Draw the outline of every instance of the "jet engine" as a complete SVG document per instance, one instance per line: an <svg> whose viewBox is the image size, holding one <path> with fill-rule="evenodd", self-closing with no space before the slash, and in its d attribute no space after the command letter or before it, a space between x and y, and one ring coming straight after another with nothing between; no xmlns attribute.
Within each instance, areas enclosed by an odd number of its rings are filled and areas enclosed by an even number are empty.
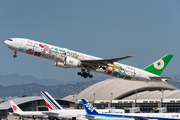
<svg viewBox="0 0 180 120"><path fill-rule="evenodd" d="M81 61L75 58L68 56L66 56L64 64L69 67L71 67L75 68L81 65Z"/></svg>
<svg viewBox="0 0 180 120"><path fill-rule="evenodd" d="M167 82L167 79L162 79L163 82Z"/></svg>
<svg viewBox="0 0 180 120"><path fill-rule="evenodd" d="M59 62L55 62L55 66L66 69L69 67L72 68L76 68L81 65L80 59L79 61L78 59L68 56L66 56L63 62L65 63Z"/></svg>
<svg viewBox="0 0 180 120"><path fill-rule="evenodd" d="M55 66L58 67L65 69L69 68L63 64L65 63L59 62L55 62Z"/></svg>

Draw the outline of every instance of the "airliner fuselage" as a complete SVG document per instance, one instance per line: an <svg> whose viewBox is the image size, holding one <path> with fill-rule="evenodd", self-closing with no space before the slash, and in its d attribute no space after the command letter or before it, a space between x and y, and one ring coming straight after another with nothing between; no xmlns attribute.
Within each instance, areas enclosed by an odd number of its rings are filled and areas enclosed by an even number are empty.
<svg viewBox="0 0 180 120"><path fill-rule="evenodd" d="M55 61L55 65L58 67L66 69L69 68L80 68L81 70L82 71L77 74L85 78L90 77L90 78L94 77L90 74L90 71L101 73L109 75L120 78L123 78L129 80L143 80L147 81L152 80L159 80L159 76L150 72L130 66L119 63L116 62L116 61L127 58L132 56L121 57L123 58L108 59L104 59L97 57L70 50L66 48L63 48L32 40L23 38L11 38L3 42L9 47L9 48L13 50L15 54L14 57L17 57L16 53L19 52L25 53L31 55L43 58ZM162 63L162 59L158 60ZM165 66L161 66L159 67L164 67Z"/></svg>

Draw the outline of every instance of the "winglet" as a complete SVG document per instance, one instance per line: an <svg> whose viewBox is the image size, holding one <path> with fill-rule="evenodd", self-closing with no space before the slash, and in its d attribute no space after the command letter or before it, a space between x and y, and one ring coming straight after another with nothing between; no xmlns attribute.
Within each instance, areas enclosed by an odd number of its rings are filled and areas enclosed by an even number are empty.
<svg viewBox="0 0 180 120"><path fill-rule="evenodd" d="M163 71L170 61L172 59L173 55L169 54L167 54L167 55L158 60L152 64L145 68L144 69L144 70L157 75L160 76Z"/></svg>
<svg viewBox="0 0 180 120"><path fill-rule="evenodd" d="M56 102L58 101L54 101L56 100L47 92L42 91L41 94L45 102L48 107L49 111L56 110L63 110L63 108Z"/></svg>
<svg viewBox="0 0 180 120"><path fill-rule="evenodd" d="M92 107L94 106L90 106L92 105L85 100L86 99L81 99L83 105L87 115L98 115L99 113Z"/></svg>
<svg viewBox="0 0 180 120"><path fill-rule="evenodd" d="M14 112L24 112L11 100L10 99L10 104Z"/></svg>

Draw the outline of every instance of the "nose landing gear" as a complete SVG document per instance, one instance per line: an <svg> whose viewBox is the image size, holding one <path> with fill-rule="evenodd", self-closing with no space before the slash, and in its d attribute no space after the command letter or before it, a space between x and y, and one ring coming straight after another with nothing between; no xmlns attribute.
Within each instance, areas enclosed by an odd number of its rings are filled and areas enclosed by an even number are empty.
<svg viewBox="0 0 180 120"><path fill-rule="evenodd" d="M17 56L17 51L14 51L13 49L14 53L13 57L16 58Z"/></svg>
<svg viewBox="0 0 180 120"><path fill-rule="evenodd" d="M92 78L93 76L93 74L92 76L88 70L87 72L84 70L80 70L83 72L80 72L76 73L82 77L87 78L87 77Z"/></svg>

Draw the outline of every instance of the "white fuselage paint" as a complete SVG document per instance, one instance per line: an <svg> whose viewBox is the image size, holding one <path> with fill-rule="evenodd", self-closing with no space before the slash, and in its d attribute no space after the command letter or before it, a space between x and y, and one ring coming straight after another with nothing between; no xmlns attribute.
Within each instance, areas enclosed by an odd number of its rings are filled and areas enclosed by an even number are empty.
<svg viewBox="0 0 180 120"><path fill-rule="evenodd" d="M87 119L86 113L84 109L77 109L73 110L73 109L71 110L65 109L63 110L57 110L47 111L45 112L48 116L53 117L59 118L60 120L60 118L67 119L71 119L72 117L76 117L77 120ZM118 114L124 114L124 110L123 109L98 109L96 110L100 113L104 113L106 114L108 113L112 110L113 110L114 115L115 113Z"/></svg>
<svg viewBox="0 0 180 120"><path fill-rule="evenodd" d="M23 112L14 112L13 115L16 115L20 117L28 117L32 118L33 117L44 118L48 118L48 115L44 114L42 110L41 112L35 111L31 111L25 112L27 111Z"/></svg>
<svg viewBox="0 0 180 120"><path fill-rule="evenodd" d="M55 61L55 62L59 62L62 64L64 64L60 58L62 58L62 53L66 53L66 55L72 57L73 59L75 58L78 60L96 60L101 59L103 58L96 57L78 52L64 48L59 47L36 41L30 40L31 39L19 38L11 38L12 41L8 40L5 41L5 44L10 48L15 51L17 51L28 54ZM115 62L114 65L119 65L119 66L124 69L120 71L122 71L128 75L130 80L139 80L148 81L152 79L148 78L152 76L155 77L160 77L156 75L148 72L141 69L130 66L123 64ZM108 70L99 69L93 70L95 69L91 69L91 71L109 75L116 77L115 72L113 74L112 69L108 74ZM81 66L77 66L76 68L84 69L83 68L85 67ZM62 68L69 68L69 66L62 66ZM121 78L128 79L128 77L124 77L124 76ZM69 62L71 62L70 60Z"/></svg>

